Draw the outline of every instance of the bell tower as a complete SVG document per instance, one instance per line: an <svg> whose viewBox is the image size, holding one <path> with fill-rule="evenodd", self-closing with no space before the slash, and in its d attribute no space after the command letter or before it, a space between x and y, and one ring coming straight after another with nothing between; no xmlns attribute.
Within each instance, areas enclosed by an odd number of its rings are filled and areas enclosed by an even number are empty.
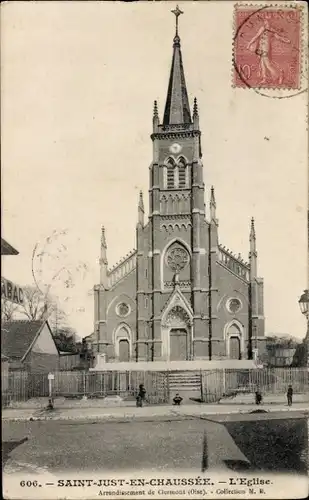
<svg viewBox="0 0 309 500"><path fill-rule="evenodd" d="M150 169L149 212L149 252L148 256L149 282L152 297L151 302L152 307L150 325L151 361L161 357L161 313L176 285L191 308L191 330L196 338L190 338L190 359L194 358L194 344L207 338L208 333L207 318L207 281L206 228L204 202L204 187L201 142L201 133L199 127L199 114L197 100L194 99L192 116L190 107L184 71L178 22L182 12L178 6L171 12L175 15L176 27L173 42L173 53L166 100L162 122L160 122L158 104L155 100L153 112L153 132L151 136L153 144L153 159ZM205 351L201 353L207 356L207 342L205 342Z"/></svg>

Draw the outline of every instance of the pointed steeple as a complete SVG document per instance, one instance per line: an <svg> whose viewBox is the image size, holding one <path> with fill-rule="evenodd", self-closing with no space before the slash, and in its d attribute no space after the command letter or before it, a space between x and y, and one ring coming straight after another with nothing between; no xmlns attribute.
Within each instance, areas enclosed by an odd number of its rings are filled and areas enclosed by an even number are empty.
<svg viewBox="0 0 309 500"><path fill-rule="evenodd" d="M173 55L170 75L166 102L163 121L163 125L182 124L192 123L189 103L184 73L180 43L180 38L178 34L178 17L183 13L177 5L176 9L172 11L176 18L176 31L173 46Z"/></svg>
<svg viewBox="0 0 309 500"><path fill-rule="evenodd" d="M143 194L141 190L139 194L138 212L138 224L142 226L144 226L144 209Z"/></svg>

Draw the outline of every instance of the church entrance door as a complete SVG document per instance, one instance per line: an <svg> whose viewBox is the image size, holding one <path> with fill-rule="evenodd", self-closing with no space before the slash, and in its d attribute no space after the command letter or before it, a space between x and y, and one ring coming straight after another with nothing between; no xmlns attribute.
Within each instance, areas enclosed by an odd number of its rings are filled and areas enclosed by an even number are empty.
<svg viewBox="0 0 309 500"><path fill-rule="evenodd" d="M231 336L229 341L230 343L230 359L237 359L237 360L241 359L240 338L239 340L239 337L233 336Z"/></svg>
<svg viewBox="0 0 309 500"><path fill-rule="evenodd" d="M119 342L119 361L122 362L126 362L130 361L130 348L128 340L124 339L121 339Z"/></svg>
<svg viewBox="0 0 309 500"><path fill-rule="evenodd" d="M170 331L170 361L183 360L187 360L187 351L188 345L187 347L188 337L187 330L184 328L172 328Z"/></svg>

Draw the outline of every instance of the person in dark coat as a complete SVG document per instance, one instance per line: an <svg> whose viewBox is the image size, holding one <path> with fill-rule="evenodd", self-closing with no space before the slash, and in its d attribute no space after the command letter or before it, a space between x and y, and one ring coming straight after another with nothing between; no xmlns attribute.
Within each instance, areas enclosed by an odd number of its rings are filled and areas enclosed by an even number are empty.
<svg viewBox="0 0 309 500"><path fill-rule="evenodd" d="M262 395L259 388L258 387L255 393L255 402L257 405L261 404L262 400Z"/></svg>
<svg viewBox="0 0 309 500"><path fill-rule="evenodd" d="M143 384L140 384L139 387L139 391L136 400L136 406L138 407L142 407L145 400L146 395L146 391Z"/></svg>
<svg viewBox="0 0 309 500"><path fill-rule="evenodd" d="M288 406L292 406L293 392L292 384L288 386L287 394L287 398Z"/></svg>
<svg viewBox="0 0 309 500"><path fill-rule="evenodd" d="M173 399L174 404L176 405L180 405L183 399L179 394L178 392Z"/></svg>

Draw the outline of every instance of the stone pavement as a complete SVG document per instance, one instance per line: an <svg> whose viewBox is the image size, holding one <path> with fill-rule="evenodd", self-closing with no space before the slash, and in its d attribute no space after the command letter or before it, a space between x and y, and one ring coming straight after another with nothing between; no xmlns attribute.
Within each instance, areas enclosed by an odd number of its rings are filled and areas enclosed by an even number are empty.
<svg viewBox="0 0 309 500"><path fill-rule="evenodd" d="M7 408L2 411L2 421L22 421L67 420L80 421L84 420L117 421L130 421L138 419L144 420L162 418L174 420L175 419L192 417L193 418L206 418L210 416L217 415L248 414L255 410L263 410L267 412L299 412L303 413L307 416L309 413L309 408L308 403L296 403L291 407L281 404L265 404L259 406L253 405L222 404L201 404L183 405L179 407L170 405L152 406L145 405L143 408L132 407L92 407L64 408L55 404L54 410L50 411L42 409L25 409Z"/></svg>

